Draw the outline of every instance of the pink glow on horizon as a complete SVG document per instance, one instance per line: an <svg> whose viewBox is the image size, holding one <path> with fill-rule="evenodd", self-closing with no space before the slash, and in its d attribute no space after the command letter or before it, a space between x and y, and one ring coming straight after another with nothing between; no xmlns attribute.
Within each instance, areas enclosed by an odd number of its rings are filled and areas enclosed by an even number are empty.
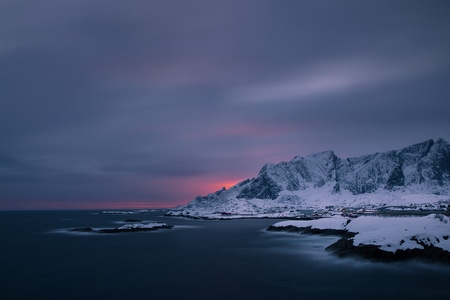
<svg viewBox="0 0 450 300"><path fill-rule="evenodd" d="M233 180L231 181L223 181L215 183L210 183L208 187L210 187L215 191L220 189L224 187L227 189L228 189L233 186L240 182L241 181L237 181Z"/></svg>
<svg viewBox="0 0 450 300"><path fill-rule="evenodd" d="M204 196L221 189L224 187L228 189L246 178L238 179L231 177L227 177L225 176L221 178L218 176L200 176L202 177L172 178L155 180L140 184L142 189L142 184L144 184L149 193L156 188L163 190L166 196L165 202L161 201L161 203L169 203L171 207L178 205L184 205L191 201L198 196ZM149 203L153 203L153 201L149 201Z"/></svg>
<svg viewBox="0 0 450 300"><path fill-rule="evenodd" d="M162 201L158 202L146 200L139 201L133 200L126 200L120 201L114 200L116 201L92 201L88 202L80 201L40 201L36 202L16 201L12 204L8 206L1 206L0 210L90 210L121 209L153 209L172 208L180 204L172 201Z"/></svg>

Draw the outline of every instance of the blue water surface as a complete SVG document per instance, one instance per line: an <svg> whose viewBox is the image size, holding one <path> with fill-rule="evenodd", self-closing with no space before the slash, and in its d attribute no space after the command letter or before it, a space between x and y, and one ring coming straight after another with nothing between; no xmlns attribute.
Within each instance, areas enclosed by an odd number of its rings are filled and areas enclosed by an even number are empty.
<svg viewBox="0 0 450 300"><path fill-rule="evenodd" d="M0 299L245 299L419 299L450 296L450 267L437 264L419 262L377 263L354 259L340 259L326 252L324 248L335 241L337 237L268 232L264 229L279 220L263 219L212 221L164 217L162 211L155 211L133 215L107 215L94 211L20 211L14 212L0 212ZM145 222L156 221L174 225L174 229L146 232L111 234L69 233L66 229L79 227L110 228L119 226L128 218L139 219Z"/></svg>

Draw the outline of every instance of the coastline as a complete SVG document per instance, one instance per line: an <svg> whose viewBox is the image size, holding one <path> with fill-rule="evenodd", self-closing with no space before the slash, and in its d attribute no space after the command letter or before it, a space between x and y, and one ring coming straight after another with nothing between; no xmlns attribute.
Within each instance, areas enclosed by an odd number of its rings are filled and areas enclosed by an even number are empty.
<svg viewBox="0 0 450 300"><path fill-rule="evenodd" d="M448 217L441 214L430 214L422 217L402 217L382 216L360 217L355 219L333 218L327 218L309 221L289 221L279 222L268 227L267 231L278 231L317 235L334 235L341 238L324 249L339 257L353 257L382 262L390 262L417 259L430 262L450 264L449 237L450 222ZM404 226L398 225L403 221Z"/></svg>

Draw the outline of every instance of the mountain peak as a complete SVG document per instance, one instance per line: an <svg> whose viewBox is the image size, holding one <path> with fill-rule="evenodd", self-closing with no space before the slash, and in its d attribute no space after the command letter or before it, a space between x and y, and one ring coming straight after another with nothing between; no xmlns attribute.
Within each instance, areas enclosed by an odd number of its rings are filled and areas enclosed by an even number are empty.
<svg viewBox="0 0 450 300"><path fill-rule="evenodd" d="M291 211L314 207L319 208L328 205L353 206L377 206L390 204L411 205L425 201L450 201L450 146L444 139L439 138L435 141L431 139L401 149L344 159L337 157L333 151L325 151L312 154L305 157L297 156L290 161L264 165L257 177L243 181L228 190L223 190L205 197L198 197L181 210L183 214L210 214L219 211L241 214L253 214L257 212L270 212Z"/></svg>

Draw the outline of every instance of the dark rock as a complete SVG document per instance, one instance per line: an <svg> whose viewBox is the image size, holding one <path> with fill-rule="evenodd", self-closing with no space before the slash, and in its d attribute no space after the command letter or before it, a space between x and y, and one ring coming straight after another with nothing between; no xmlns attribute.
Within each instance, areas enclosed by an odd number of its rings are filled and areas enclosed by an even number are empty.
<svg viewBox="0 0 450 300"><path fill-rule="evenodd" d="M246 187L241 191L237 197L238 198L250 199L254 198L261 199L275 199L279 196L279 192L283 189L274 182L268 175L268 174L264 172L264 167L262 173L256 178Z"/></svg>
<svg viewBox="0 0 450 300"><path fill-rule="evenodd" d="M305 228L301 228L294 226L290 225L288 226L282 227L274 226L270 226L266 229L269 231L290 232L297 232L301 233L304 232Z"/></svg>
<svg viewBox="0 0 450 300"><path fill-rule="evenodd" d="M276 231L291 232L295 232L309 234L330 235L335 235L348 238L349 237L353 237L354 235L353 233L349 233L349 232L345 230L327 229L322 229L312 228L311 226L305 227L298 227L290 225L289 226L281 227L275 226L271 226L266 229L269 231Z"/></svg>
<svg viewBox="0 0 450 300"><path fill-rule="evenodd" d="M424 178L432 181L440 185L448 184L450 177L450 146L444 139L438 138L431 149L430 149L428 155L419 163L418 168L421 172Z"/></svg>
<svg viewBox="0 0 450 300"><path fill-rule="evenodd" d="M350 256L361 257L365 259L379 261L395 261L394 253L380 250L378 246L372 245L362 245L357 247L353 245L353 239L346 238L342 238L335 243L327 247L326 250L331 252L341 257L346 257Z"/></svg>
<svg viewBox="0 0 450 300"><path fill-rule="evenodd" d="M148 228L137 227L135 228L125 228L121 229L120 227L114 228L108 228L95 230L89 227L78 228L68 229L68 231L73 232L99 233L101 234L104 233L106 234L111 233L134 232L145 232L154 231L162 229L170 229L174 226L165 224L161 224L161 226L159 226Z"/></svg>
<svg viewBox="0 0 450 300"><path fill-rule="evenodd" d="M78 228L68 229L68 231L73 232L94 232L94 230L92 228L88 227L84 227L82 228Z"/></svg>
<svg viewBox="0 0 450 300"><path fill-rule="evenodd" d="M127 219L123 222L132 223L137 223L142 222L142 220L134 219Z"/></svg>
<svg viewBox="0 0 450 300"><path fill-rule="evenodd" d="M428 246L423 249L414 249L398 250L395 252L382 251L377 245L364 245L354 246L352 238L342 238L333 244L327 247L326 250L331 252L340 257L360 257L368 260L386 262L398 261L416 259L442 263L450 264L450 252L437 247L432 247Z"/></svg>
<svg viewBox="0 0 450 300"><path fill-rule="evenodd" d="M336 183L333 188L332 193L333 194L340 194L341 190L340 192L340 187L339 183Z"/></svg>
<svg viewBox="0 0 450 300"><path fill-rule="evenodd" d="M394 188L395 187L400 186L404 186L405 178L404 174L400 165L397 165L391 172L387 181L387 184L385 185L385 189L389 190L393 190Z"/></svg>
<svg viewBox="0 0 450 300"><path fill-rule="evenodd" d="M147 232L154 231L162 229L170 229L174 226L165 224L160 226L148 228L137 227L135 228L128 228L120 229L122 228L105 229L101 229L96 232L101 233L114 233L133 232Z"/></svg>
<svg viewBox="0 0 450 300"><path fill-rule="evenodd" d="M252 180L250 179L246 179L242 181L237 184L237 186L241 186L246 184L250 182Z"/></svg>

